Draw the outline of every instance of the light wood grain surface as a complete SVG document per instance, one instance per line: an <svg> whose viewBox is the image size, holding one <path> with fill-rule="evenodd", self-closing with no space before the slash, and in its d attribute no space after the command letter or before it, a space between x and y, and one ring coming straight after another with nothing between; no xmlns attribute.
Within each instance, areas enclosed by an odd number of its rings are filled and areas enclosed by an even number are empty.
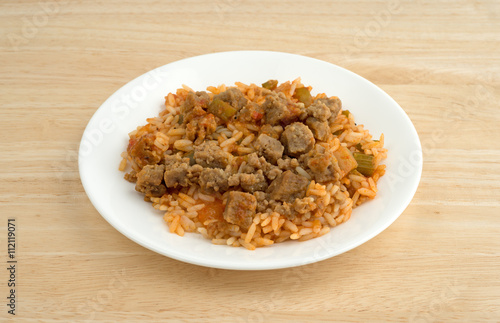
<svg viewBox="0 0 500 323"><path fill-rule="evenodd" d="M259 1L225 0L162 1L2 0L0 4L0 191L2 267L7 260L7 218L17 218L18 259L16 320L29 322L108 321L153 322L166 318L174 322L283 322L339 321L464 322L500 321L500 5L498 1ZM421 183L413 201L397 221L376 238L345 254L308 266L273 271L245 272L210 269L172 260L141 247L120 234L103 219L88 200L79 179L76 150L88 120L104 100L125 83L151 69L186 57L213 52L248 49L275 50L305 55L337 64L364 76L385 90L403 107L417 128L424 148L424 167ZM8 318L6 303L8 272L0 270L0 318Z"/></svg>

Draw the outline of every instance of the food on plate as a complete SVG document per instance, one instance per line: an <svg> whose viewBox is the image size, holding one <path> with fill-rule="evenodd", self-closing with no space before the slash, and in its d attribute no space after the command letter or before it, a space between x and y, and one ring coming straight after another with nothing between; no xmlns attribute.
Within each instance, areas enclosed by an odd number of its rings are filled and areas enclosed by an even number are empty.
<svg viewBox="0 0 500 323"><path fill-rule="evenodd" d="M237 83L230 88L223 85L209 87L204 91L195 91L185 86L165 96L165 109L129 134L129 143L119 167L125 173L125 179L135 184L135 189L143 194L146 201L152 202L154 208L165 212L164 218L170 232L183 236L187 232L198 232L216 244L253 249L289 240L304 241L324 235L332 228L348 220L354 208L376 196L378 179L385 173L385 165L380 164L387 156L383 134L376 141L363 126L356 124L350 111L343 109L339 98L321 93L313 95L310 86L303 85L300 79L279 84L277 80L269 80L261 85Z"/></svg>

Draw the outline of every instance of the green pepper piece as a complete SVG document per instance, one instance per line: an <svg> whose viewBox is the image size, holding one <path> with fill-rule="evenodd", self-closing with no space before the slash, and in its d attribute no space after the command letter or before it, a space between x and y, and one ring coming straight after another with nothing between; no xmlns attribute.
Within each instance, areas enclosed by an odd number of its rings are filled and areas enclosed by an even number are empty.
<svg viewBox="0 0 500 323"><path fill-rule="evenodd" d="M225 122L226 122L232 117L236 114L237 110L228 103L219 99L214 99L209 105L207 110L211 113L223 120Z"/></svg>
<svg viewBox="0 0 500 323"><path fill-rule="evenodd" d="M343 109L342 114L348 118L350 114L350 111L348 110L344 110Z"/></svg>
<svg viewBox="0 0 500 323"><path fill-rule="evenodd" d="M192 151L190 152L183 157L188 158L189 158L190 162L190 166L194 165L195 163L196 165L196 162L194 158L194 151Z"/></svg>
<svg viewBox="0 0 500 323"><path fill-rule="evenodd" d="M307 107L311 105L313 100L309 90L305 87L300 87L302 88L296 88L293 97L295 98L300 102L305 103L303 104Z"/></svg>
<svg viewBox="0 0 500 323"><path fill-rule="evenodd" d="M358 171L362 174L366 176L372 176L376 168L376 166L374 160L375 159L373 155L369 155L362 153L354 152L353 155L354 159L357 161L358 165L359 166L355 169Z"/></svg>
<svg viewBox="0 0 500 323"><path fill-rule="evenodd" d="M278 81L276 80L268 80L268 81L262 84L262 87L267 89L269 90L273 90L277 87L278 83Z"/></svg>

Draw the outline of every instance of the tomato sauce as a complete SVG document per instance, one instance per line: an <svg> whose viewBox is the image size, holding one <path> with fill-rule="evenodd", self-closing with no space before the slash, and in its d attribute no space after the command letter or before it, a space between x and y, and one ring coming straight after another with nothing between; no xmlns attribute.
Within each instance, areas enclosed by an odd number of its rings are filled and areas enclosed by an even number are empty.
<svg viewBox="0 0 500 323"><path fill-rule="evenodd" d="M198 217L201 223L203 223L208 220L212 220L215 219L219 220L223 220L223 214L225 207L222 202L221 200L215 199L215 201L211 202L199 200L197 203L201 203L205 204L205 207L197 212L198 213Z"/></svg>

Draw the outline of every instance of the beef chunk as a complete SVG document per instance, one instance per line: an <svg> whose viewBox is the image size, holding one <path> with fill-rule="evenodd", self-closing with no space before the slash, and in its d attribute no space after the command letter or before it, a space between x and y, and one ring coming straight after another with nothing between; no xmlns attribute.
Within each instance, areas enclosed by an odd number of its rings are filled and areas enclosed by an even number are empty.
<svg viewBox="0 0 500 323"><path fill-rule="evenodd" d="M258 104L253 102L248 102L243 108L239 110L236 116L236 117L240 122L247 123L254 122L258 121L262 119L264 115L264 110L261 105Z"/></svg>
<svg viewBox="0 0 500 323"><path fill-rule="evenodd" d="M282 170L278 167L273 165L272 164L270 168L264 169L264 172L266 176L269 180L273 180L277 177L282 173Z"/></svg>
<svg viewBox="0 0 500 323"><path fill-rule="evenodd" d="M137 181L135 189L140 192L144 193L148 196L159 197L166 193L166 187L162 184L165 167L164 165L146 165L137 175Z"/></svg>
<svg viewBox="0 0 500 323"><path fill-rule="evenodd" d="M260 169L262 166L262 162L261 160L256 153L252 153L247 155L247 165L248 165L256 169Z"/></svg>
<svg viewBox="0 0 500 323"><path fill-rule="evenodd" d="M257 212L265 212L269 202L268 203L267 195L265 192L259 191L257 191L252 194L256 197L257 201Z"/></svg>
<svg viewBox="0 0 500 323"><path fill-rule="evenodd" d="M329 119L332 114L332 112L330 108L325 104L324 99L317 99L315 102L306 109L308 114L309 115L319 120L320 121L325 121Z"/></svg>
<svg viewBox="0 0 500 323"><path fill-rule="evenodd" d="M294 174L292 171L288 170L283 173L274 180L269 187L267 191L270 195L271 199L284 202L293 203L296 198L301 198L305 196L306 189L309 184L309 180L302 176Z"/></svg>
<svg viewBox="0 0 500 323"><path fill-rule="evenodd" d="M257 201L255 196L251 194L235 191L230 191L229 195L223 215L224 219L228 222L239 226L243 229L248 229L252 223L253 218L255 214L257 206Z"/></svg>
<svg viewBox="0 0 500 323"><path fill-rule="evenodd" d="M283 128L280 126L274 126L274 127L269 124L263 124L259 132L259 134L264 134L275 139L279 139L280 136L283 131Z"/></svg>
<svg viewBox="0 0 500 323"><path fill-rule="evenodd" d="M222 169L214 168L206 168L201 171L199 178L199 184L201 188L207 192L212 192L225 191L229 188L228 183L228 175Z"/></svg>
<svg viewBox="0 0 500 323"><path fill-rule="evenodd" d="M208 113L192 118L186 125L186 138L193 141L197 140L196 143L200 143L204 140L206 136L210 135L216 130L217 124L214 114Z"/></svg>
<svg viewBox="0 0 500 323"><path fill-rule="evenodd" d="M240 174L239 176L240 180L240 184L243 190L247 191L252 193L258 191L264 191L267 189L268 185L265 177L262 170L258 170L256 173L252 174Z"/></svg>
<svg viewBox="0 0 500 323"><path fill-rule="evenodd" d="M293 210L293 205L286 202L284 202L275 206L275 211L285 216L289 219L292 220L296 217L295 214L296 213L294 209Z"/></svg>
<svg viewBox="0 0 500 323"><path fill-rule="evenodd" d="M278 167L266 161L265 157L258 157L256 153L252 153L247 156L247 164L245 168L244 166L243 173L254 173L259 170L262 170L264 175L270 180L274 180L274 179L283 172Z"/></svg>
<svg viewBox="0 0 500 323"><path fill-rule="evenodd" d="M328 120L330 123L333 122L339 113L340 109L341 111L342 104L340 99L336 97L331 97L333 98L327 98L319 99L315 100L314 104L323 104L330 109L331 115Z"/></svg>
<svg viewBox="0 0 500 323"><path fill-rule="evenodd" d="M186 187L191 184L187 176L189 172L189 158L183 158L178 154L173 155L165 155L165 170L164 177L165 185L170 188L174 188L178 186Z"/></svg>
<svg viewBox="0 0 500 323"><path fill-rule="evenodd" d="M314 199L310 197L305 197L307 198L300 199L296 199L294 203L293 202L293 207L296 212L300 214L304 214L310 211L313 211L317 207L315 203L314 204Z"/></svg>
<svg viewBox="0 0 500 323"><path fill-rule="evenodd" d="M128 148L127 149L129 156L131 156L134 162L142 168L146 165L152 165L156 164L161 161L161 156L159 156L155 150L154 142L156 137L152 134L147 134L138 139L130 139Z"/></svg>
<svg viewBox="0 0 500 323"><path fill-rule="evenodd" d="M286 158L282 159L279 159L278 162L278 167L282 170L291 170L296 168L299 164L298 160L294 158Z"/></svg>
<svg viewBox="0 0 500 323"><path fill-rule="evenodd" d="M277 93L273 92L266 96L266 101L262 104L265 111L265 123L272 125L287 125L294 122L298 120L304 109L304 105L301 103L294 103L286 98L286 96L282 93Z"/></svg>
<svg viewBox="0 0 500 323"><path fill-rule="evenodd" d="M334 157L330 150L321 145L316 145L308 154L301 156L300 161L303 166L308 172L317 182L321 182L330 181L337 179L337 170Z"/></svg>
<svg viewBox="0 0 500 323"><path fill-rule="evenodd" d="M237 88L230 88L225 91L215 95L213 99L218 99L228 103L238 110L242 108L246 105L248 100L244 97L243 93Z"/></svg>
<svg viewBox="0 0 500 323"><path fill-rule="evenodd" d="M132 183L136 183L137 179L137 172L134 170L133 170L128 173L124 175L124 178L128 181Z"/></svg>
<svg viewBox="0 0 500 323"><path fill-rule="evenodd" d="M265 157L267 160L273 164L276 164L277 160L282 157L284 149L283 145L276 139L264 134L259 135L254 143L254 147L255 147L260 155Z"/></svg>
<svg viewBox="0 0 500 323"><path fill-rule="evenodd" d="M185 187L189 185L189 181L187 177L188 173L188 168L189 168L188 164L182 163L184 164L178 164L175 168L169 169L166 170L164 176L165 183L167 187L172 188L179 186Z"/></svg>
<svg viewBox="0 0 500 323"><path fill-rule="evenodd" d="M215 118L212 114L207 113L206 109L210 101L209 95L205 91L197 92L192 92L192 91L187 94L185 101L181 105L180 109L181 113L180 118L180 123L186 124L186 138L193 141L198 137L200 142L208 135L214 132L217 125Z"/></svg>
<svg viewBox="0 0 500 323"><path fill-rule="evenodd" d="M165 154L164 157L164 164L168 170L169 167L174 167L174 165L176 165L180 163L185 163L189 164L189 158L185 157L182 157L180 153L176 154L170 155Z"/></svg>
<svg viewBox="0 0 500 323"><path fill-rule="evenodd" d="M320 120L313 117L309 117L306 121L307 126L310 128L315 138L322 141L326 141L330 132L330 128L327 122L325 121L320 121Z"/></svg>
<svg viewBox="0 0 500 323"><path fill-rule="evenodd" d="M185 100L181 105L180 110L182 114L188 113L196 107L205 108L207 107L210 101L210 97L209 96L205 91L201 91L195 92L190 91L187 95Z"/></svg>
<svg viewBox="0 0 500 323"><path fill-rule="evenodd" d="M231 154L222 150L216 141L206 141L199 145L194 147L194 155L193 155L195 162L203 167L218 168L224 169L229 163L231 158Z"/></svg>
<svg viewBox="0 0 500 323"><path fill-rule="evenodd" d="M281 136L281 141L285 147L287 156L288 155L296 157L308 152L313 147L315 142L314 137L311 131L307 126L302 123L297 122L287 126Z"/></svg>
<svg viewBox="0 0 500 323"><path fill-rule="evenodd" d="M233 174L228 177L228 186L239 186L240 184L240 174L238 173L234 174Z"/></svg>
<svg viewBox="0 0 500 323"><path fill-rule="evenodd" d="M192 183L198 183L199 181L199 177L204 168L200 165L194 164L196 165L193 165L188 168L188 172L187 176L188 180Z"/></svg>

